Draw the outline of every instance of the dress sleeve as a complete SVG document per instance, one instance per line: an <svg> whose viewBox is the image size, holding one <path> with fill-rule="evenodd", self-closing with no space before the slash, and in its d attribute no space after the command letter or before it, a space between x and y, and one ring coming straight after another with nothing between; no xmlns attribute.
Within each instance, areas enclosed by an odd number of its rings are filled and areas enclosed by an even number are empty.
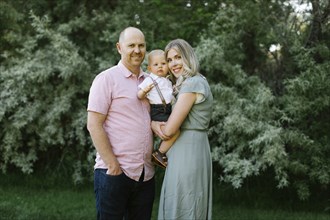
<svg viewBox="0 0 330 220"><path fill-rule="evenodd" d="M202 76L197 75L197 76L192 77L187 79L184 81L180 90L180 94L183 93L197 93L197 98L195 102L195 104L197 104L203 102L209 94L208 95L207 83L206 79Z"/></svg>

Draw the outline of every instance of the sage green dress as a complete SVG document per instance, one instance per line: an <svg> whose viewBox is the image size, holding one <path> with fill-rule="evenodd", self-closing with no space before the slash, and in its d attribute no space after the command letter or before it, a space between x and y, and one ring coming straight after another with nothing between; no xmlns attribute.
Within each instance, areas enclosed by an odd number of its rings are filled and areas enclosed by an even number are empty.
<svg viewBox="0 0 330 220"><path fill-rule="evenodd" d="M162 187L158 215L158 219L172 220L177 219L183 220L196 219L200 220L212 218L212 165L209 142L207 132L212 113L213 99L209 85L206 80L201 74L187 79L183 83L178 96L183 93L198 93L201 99L193 105L191 110L181 127L181 133L179 137L167 153L168 163L165 174Z"/></svg>

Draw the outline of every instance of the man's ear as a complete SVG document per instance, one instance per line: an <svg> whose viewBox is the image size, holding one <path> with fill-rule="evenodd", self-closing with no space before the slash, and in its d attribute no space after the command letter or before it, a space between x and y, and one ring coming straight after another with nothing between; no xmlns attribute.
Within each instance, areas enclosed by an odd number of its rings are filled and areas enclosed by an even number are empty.
<svg viewBox="0 0 330 220"><path fill-rule="evenodd" d="M116 45L118 53L121 54L121 52L120 43L118 42L117 41Z"/></svg>

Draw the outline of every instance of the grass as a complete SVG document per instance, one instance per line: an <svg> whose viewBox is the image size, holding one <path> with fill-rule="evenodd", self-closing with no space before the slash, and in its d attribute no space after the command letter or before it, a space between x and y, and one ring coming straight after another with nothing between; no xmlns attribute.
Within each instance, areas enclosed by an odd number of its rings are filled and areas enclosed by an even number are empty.
<svg viewBox="0 0 330 220"><path fill-rule="evenodd" d="M59 219L64 220L69 219L80 220L96 219L95 214L95 204L92 184L76 187L71 184L71 179L55 179L41 176L37 177L32 176L6 175L0 174L0 219L18 220L22 219L44 220L48 219L53 220ZM326 220L330 219L329 212L325 212L326 200L320 200L303 202L296 199L292 199L292 195L286 191L281 192L272 190L270 186L253 185L257 187L248 186L238 190L233 189L227 185L215 183L214 192L213 219L226 220ZM158 196L154 205L153 219L156 219L159 201ZM157 197L159 194L162 172L158 177Z"/></svg>
<svg viewBox="0 0 330 220"><path fill-rule="evenodd" d="M20 177L17 175L0 175L0 219L31 219L35 220L40 219L95 219L94 195L92 186L75 187L70 184L71 178L66 182L49 178Z"/></svg>
<svg viewBox="0 0 330 220"><path fill-rule="evenodd" d="M287 189L276 189L275 183L270 179L264 178L266 179L256 179L246 180L246 184L241 189L234 189L229 185L223 184L213 187L214 193L213 215L214 219L229 220L330 220L329 205L329 195L315 192L313 197L312 195L309 201L302 201L297 198L295 191Z"/></svg>

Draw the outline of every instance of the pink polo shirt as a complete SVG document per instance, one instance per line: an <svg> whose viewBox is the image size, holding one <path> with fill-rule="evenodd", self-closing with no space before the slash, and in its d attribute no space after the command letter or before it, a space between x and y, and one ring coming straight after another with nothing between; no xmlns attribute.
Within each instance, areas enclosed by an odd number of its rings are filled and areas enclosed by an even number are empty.
<svg viewBox="0 0 330 220"><path fill-rule="evenodd" d="M137 94L138 90L138 86L144 79L146 75L141 69L138 77L130 72L120 61L117 65L98 74L94 80L90 90L88 105L87 110L107 115L106 120L104 124L104 128L110 141L113 151L117 158L123 172L132 179L138 181L144 166L145 172L144 182L150 179L154 176L154 167L151 161L151 156L153 148L153 136L150 124L150 107L146 99L142 101L138 99ZM107 165L103 161L97 152L96 156L94 169L100 168L107 169Z"/></svg>

